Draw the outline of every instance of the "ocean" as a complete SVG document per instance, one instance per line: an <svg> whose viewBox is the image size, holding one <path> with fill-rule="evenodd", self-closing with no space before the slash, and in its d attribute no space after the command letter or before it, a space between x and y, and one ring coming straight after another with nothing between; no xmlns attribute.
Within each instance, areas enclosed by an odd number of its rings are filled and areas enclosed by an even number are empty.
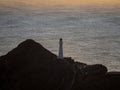
<svg viewBox="0 0 120 90"><path fill-rule="evenodd" d="M58 46L59 38L63 37L64 52L64 56L67 57L71 57L77 61L89 64L102 64L107 66L110 72L111 71L120 71L120 8L99 8L83 8L79 7L71 8L59 6L55 6L54 8L44 8L44 6L31 8L31 7L25 4L24 6L24 3L15 5L13 4L6 4L4 0L0 6L0 56L6 54L18 45L18 44L27 39L33 39L41 44L46 48L52 52L57 55L58 53Z"/></svg>

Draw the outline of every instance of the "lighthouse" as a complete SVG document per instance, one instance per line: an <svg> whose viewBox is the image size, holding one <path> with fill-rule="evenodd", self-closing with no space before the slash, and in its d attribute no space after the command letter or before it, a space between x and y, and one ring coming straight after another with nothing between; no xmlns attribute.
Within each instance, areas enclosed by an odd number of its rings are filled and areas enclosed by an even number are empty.
<svg viewBox="0 0 120 90"><path fill-rule="evenodd" d="M61 59L62 61L63 57L63 43L62 38L60 38L59 43L59 50L58 55L58 59Z"/></svg>

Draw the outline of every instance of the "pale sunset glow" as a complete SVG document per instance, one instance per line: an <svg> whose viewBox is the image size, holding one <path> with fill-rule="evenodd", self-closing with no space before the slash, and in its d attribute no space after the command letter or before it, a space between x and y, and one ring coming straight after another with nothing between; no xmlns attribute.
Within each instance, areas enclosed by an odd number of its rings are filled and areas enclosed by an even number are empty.
<svg viewBox="0 0 120 90"><path fill-rule="evenodd" d="M90 5L100 4L113 5L120 4L120 0L28 0L30 1L26 0L22 0L20 1L25 1L27 3L40 4L38 3L48 4L52 4L65 5L79 5L83 4ZM13 0L15 1L17 0Z"/></svg>
<svg viewBox="0 0 120 90"><path fill-rule="evenodd" d="M18 1L18 0L0 0L1 4L2 2L2 1L6 2L4 1L7 1L8 5L10 3L21 2L32 5L38 5L36 6L43 5L49 5L47 6L51 5L49 6L54 5L59 5L70 6L68 7L73 6L77 6L75 5L80 6L84 6L88 5L97 6L103 6L103 5L111 7L109 6L118 6L116 7L120 6L120 0L22 0Z"/></svg>

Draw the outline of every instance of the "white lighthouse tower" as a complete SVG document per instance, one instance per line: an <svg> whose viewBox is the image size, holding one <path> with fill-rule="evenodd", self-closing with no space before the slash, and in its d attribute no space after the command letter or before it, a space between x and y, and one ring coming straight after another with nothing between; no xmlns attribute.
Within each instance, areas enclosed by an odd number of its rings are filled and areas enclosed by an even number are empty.
<svg viewBox="0 0 120 90"><path fill-rule="evenodd" d="M59 43L59 50L58 55L58 59L62 59L61 60L65 57L63 57L63 43L62 38L60 38Z"/></svg>

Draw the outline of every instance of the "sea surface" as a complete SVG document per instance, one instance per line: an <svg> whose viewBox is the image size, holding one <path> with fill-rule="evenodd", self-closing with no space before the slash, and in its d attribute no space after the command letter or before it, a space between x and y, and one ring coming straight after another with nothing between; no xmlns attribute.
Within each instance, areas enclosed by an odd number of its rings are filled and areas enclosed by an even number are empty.
<svg viewBox="0 0 120 90"><path fill-rule="evenodd" d="M38 7L34 7L27 5L23 3L15 5L13 4L6 4L5 1L4 2L0 2L0 14L0 56L6 54L11 50L17 46L18 44L27 39L33 39L40 43L46 48L55 54L58 54L58 46L59 38L61 37L63 38L64 46L64 56L67 57L71 57L77 61L82 62L89 64L102 64L107 66L110 71L120 71L120 8L106 8L102 7L96 8L95 7L91 8L78 8L80 7L72 8L58 6L50 8L49 7L45 8L43 7L45 6Z"/></svg>

